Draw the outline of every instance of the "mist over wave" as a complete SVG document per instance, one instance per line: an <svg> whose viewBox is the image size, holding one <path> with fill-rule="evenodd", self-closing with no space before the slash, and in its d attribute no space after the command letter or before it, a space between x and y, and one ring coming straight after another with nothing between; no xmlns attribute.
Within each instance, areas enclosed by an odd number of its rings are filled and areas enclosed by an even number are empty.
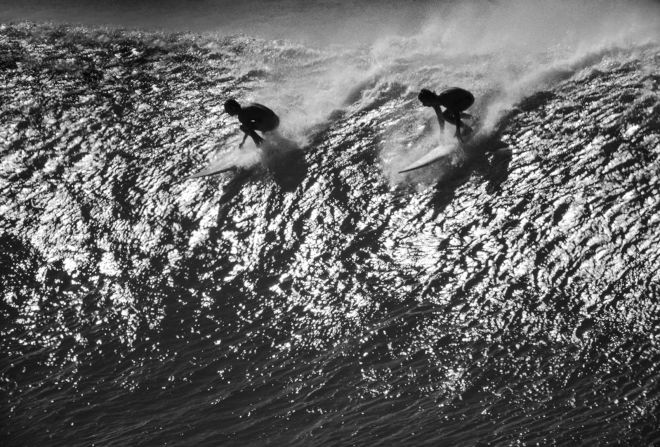
<svg viewBox="0 0 660 447"><path fill-rule="evenodd" d="M256 89L246 99L273 103L283 113L285 126L299 138L309 129L322 122L335 111L368 109L379 100L386 101L400 97L399 109L402 119L392 136L396 146L413 144L421 147L423 152L438 144L451 147L451 139L425 134L424 142L417 141L420 128L415 123L434 121L433 114L419 106L415 99L417 91L426 87L439 91L449 86L462 86L474 92L477 99L475 114L480 117L480 131L487 133L493 132L503 114L524 97L549 88L585 69L590 69L630 48L660 42L660 6L655 2L588 1L577 3L565 1L519 1L502 2L452 2L430 9L429 17L420 22L414 21L405 37L397 34L361 37L359 29L353 30L350 46L340 38L341 45L312 50L293 43L289 49L297 58L272 58L263 68L273 81L261 89ZM395 158L394 165L386 164L385 169L393 173L420 154L414 150ZM384 147L384 160L392 160L392 151L401 151L394 147ZM415 129L400 136L401 129Z"/></svg>

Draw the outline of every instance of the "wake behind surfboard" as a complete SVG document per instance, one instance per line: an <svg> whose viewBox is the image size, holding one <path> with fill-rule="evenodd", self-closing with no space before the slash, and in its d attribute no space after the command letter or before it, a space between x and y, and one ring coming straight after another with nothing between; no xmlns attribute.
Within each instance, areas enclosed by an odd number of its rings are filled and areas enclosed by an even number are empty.
<svg viewBox="0 0 660 447"><path fill-rule="evenodd" d="M232 170L237 169L237 168L234 164L228 165L225 163L221 163L218 165L213 164L206 168L188 177L188 179L193 179L218 174Z"/></svg>
<svg viewBox="0 0 660 447"><path fill-rule="evenodd" d="M248 167L258 163L261 157L261 151L257 149L236 149L224 154L220 155L219 158L212 162L205 168L187 178L188 179L193 179L220 174L221 173Z"/></svg>

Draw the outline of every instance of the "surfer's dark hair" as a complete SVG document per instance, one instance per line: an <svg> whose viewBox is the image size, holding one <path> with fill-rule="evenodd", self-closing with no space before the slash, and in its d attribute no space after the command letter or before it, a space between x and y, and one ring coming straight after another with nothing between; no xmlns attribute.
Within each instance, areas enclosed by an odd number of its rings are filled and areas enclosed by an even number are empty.
<svg viewBox="0 0 660 447"><path fill-rule="evenodd" d="M418 95L418 99L423 103L428 101L432 101L436 99L437 95L432 91L427 89L422 89Z"/></svg>
<svg viewBox="0 0 660 447"><path fill-rule="evenodd" d="M239 103L235 100L233 99L229 99L224 103L224 107L225 111L231 115L240 111L241 107Z"/></svg>

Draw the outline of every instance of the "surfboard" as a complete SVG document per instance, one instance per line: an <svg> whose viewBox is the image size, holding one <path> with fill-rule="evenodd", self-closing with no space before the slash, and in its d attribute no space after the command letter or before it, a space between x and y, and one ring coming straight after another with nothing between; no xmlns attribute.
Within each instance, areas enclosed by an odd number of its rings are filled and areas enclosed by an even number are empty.
<svg viewBox="0 0 660 447"><path fill-rule="evenodd" d="M399 170L399 173L403 173L411 171L425 167L436 162L445 157L449 155L453 152L454 148L453 146L439 146L401 170Z"/></svg>
<svg viewBox="0 0 660 447"><path fill-rule="evenodd" d="M473 145L478 138L478 118L466 113L461 113L461 117L470 120L470 126L464 123L462 133L464 140L463 142L457 141L455 143L451 144L444 143L429 152L404 168L398 171L400 173L404 173L422 168L434 163L451 154L459 147L465 148Z"/></svg>

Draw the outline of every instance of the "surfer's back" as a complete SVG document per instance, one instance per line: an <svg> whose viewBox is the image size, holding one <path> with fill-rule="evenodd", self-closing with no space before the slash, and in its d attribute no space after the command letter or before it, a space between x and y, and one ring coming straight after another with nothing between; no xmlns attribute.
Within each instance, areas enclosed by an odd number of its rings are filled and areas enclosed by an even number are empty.
<svg viewBox="0 0 660 447"><path fill-rule="evenodd" d="M441 105L453 111L463 111L470 107L474 102L475 99L472 93L464 89L457 87L453 87L448 89L447 89L438 94L438 100Z"/></svg>
<svg viewBox="0 0 660 447"><path fill-rule="evenodd" d="M270 108L258 103L252 103L247 106L243 107L238 115L239 121L244 124L252 125L253 129L264 132L273 130L279 126L279 118Z"/></svg>

